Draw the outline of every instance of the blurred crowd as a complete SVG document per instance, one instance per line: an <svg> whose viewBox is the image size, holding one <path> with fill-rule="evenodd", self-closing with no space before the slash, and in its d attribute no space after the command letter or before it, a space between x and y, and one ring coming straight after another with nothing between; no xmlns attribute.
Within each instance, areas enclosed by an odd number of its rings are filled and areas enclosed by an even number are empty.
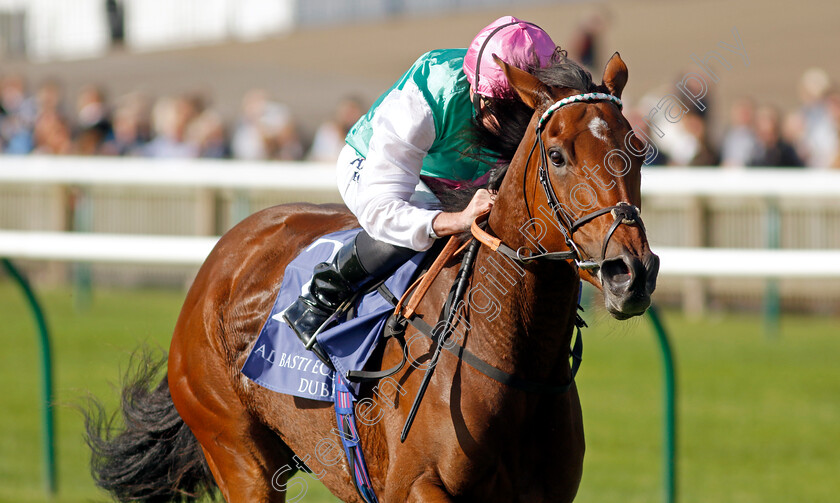
<svg viewBox="0 0 840 503"><path fill-rule="evenodd" d="M67 102L62 84L47 80L31 91L23 77L13 75L0 78L0 154L53 154L133 156L160 158L229 158L251 160L305 160L333 162L342 148L345 134L366 109L358 99L346 98L338 104L333 114L309 135L302 134L289 108L266 91L255 89L244 94L238 116L228 121L199 93L152 98L136 92L110 100L104 88L92 85L83 87L71 102ZM635 130L646 133L658 147L660 153L651 164L683 166L840 168L840 91L821 68L807 70L799 81L799 107L784 112L771 104L758 103L747 97L736 100L717 122L724 127L711 127L710 112L719 113L710 97L705 97L706 107L703 111L689 105L689 111L680 121L663 129L664 135L654 134L645 119L649 111L660 97L654 93L625 108L625 114ZM580 55L569 54L590 61L594 43L583 35Z"/></svg>
<svg viewBox="0 0 840 503"><path fill-rule="evenodd" d="M138 93L132 93L110 100L105 89L94 85L83 86L72 102L67 102L63 86L57 81L45 81L31 92L24 78L13 75L0 78L0 154L27 154L137 156L157 158L229 158L253 160L293 160L334 161L344 142L344 136L363 112L362 104L355 98L345 98L338 104L333 116L324 121L311 136L311 140L306 142L287 106L260 89L251 90L243 97L240 111L235 120L227 121L200 93L154 98Z"/></svg>
<svg viewBox="0 0 840 503"><path fill-rule="evenodd" d="M805 167L821 169L840 168L840 89L836 88L825 71L819 68L811 68L804 73L799 82L799 105L792 110L784 111L772 104L757 103L750 97L737 98L725 113L715 135L709 119L710 110L715 110L714 101L709 97L703 98L706 107L702 112L689 104L687 113L676 124L655 123L664 129L661 136L644 120L659 98L652 94L643 98L637 106L628 108L625 113L634 129L648 135L659 148L659 154L653 164L683 166L720 166L726 168L757 167Z"/></svg>
<svg viewBox="0 0 840 503"><path fill-rule="evenodd" d="M681 103L688 112L674 123L663 120L658 106L661 100L674 92L673 86L649 92L639 100L625 99L624 113L634 130L648 136L657 147L657 155L649 164L659 166L720 166L725 168L780 167L840 168L840 89L822 68L811 68L802 75L798 83L798 107L784 111L774 104L757 102L749 97L739 97L725 110L718 110L713 93L698 87L699 80L680 78L693 96L702 96L703 109L687 101ZM603 68L607 60L598 60L605 32L609 29L611 18L609 10L601 10L580 21L567 46L569 56L590 69ZM701 70L695 67L687 71L701 75Z"/></svg>

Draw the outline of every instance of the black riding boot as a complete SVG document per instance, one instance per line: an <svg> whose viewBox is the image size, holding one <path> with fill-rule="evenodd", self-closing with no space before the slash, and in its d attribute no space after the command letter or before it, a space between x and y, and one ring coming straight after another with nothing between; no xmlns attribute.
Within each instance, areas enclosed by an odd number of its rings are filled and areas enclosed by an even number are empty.
<svg viewBox="0 0 840 503"><path fill-rule="evenodd" d="M355 293L361 289L380 280L410 258L416 252L410 249L395 246L373 240L366 232L361 231L352 242L345 244L336 254L333 261L316 264L308 292L302 295L284 312L283 317L286 322L295 332L304 344L308 345L314 335L336 310ZM310 349L326 364L332 368L332 363L316 341Z"/></svg>

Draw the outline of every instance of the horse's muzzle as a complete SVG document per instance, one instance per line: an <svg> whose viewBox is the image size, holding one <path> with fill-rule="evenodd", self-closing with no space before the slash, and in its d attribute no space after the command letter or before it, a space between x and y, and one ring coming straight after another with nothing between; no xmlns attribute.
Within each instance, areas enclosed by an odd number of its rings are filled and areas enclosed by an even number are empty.
<svg viewBox="0 0 840 503"><path fill-rule="evenodd" d="M659 270L659 257L648 251L640 257L627 253L605 260L601 264L599 274L603 289L606 307L612 316L621 320L640 315L651 305L651 295L654 291Z"/></svg>

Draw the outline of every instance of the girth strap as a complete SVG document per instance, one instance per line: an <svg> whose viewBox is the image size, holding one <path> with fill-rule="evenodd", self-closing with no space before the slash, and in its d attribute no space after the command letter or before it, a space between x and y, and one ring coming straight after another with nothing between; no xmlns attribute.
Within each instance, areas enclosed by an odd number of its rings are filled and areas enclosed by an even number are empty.
<svg viewBox="0 0 840 503"><path fill-rule="evenodd" d="M443 348L479 372L492 379L505 385L527 392L550 394L563 394L569 390L582 361L583 345L582 341L581 326L577 326L576 338L571 351L572 363L570 380L564 384L545 383L526 380L501 370L487 363L466 348L454 342L444 345ZM415 318L406 321L436 344L439 342L431 326L421 319Z"/></svg>
<svg viewBox="0 0 840 503"><path fill-rule="evenodd" d="M511 387L527 392L550 394L562 394L569 390L582 361L583 346L581 328L587 325L580 316L576 316L575 324L576 328L576 338L571 350L572 365L571 370L571 379L564 384L545 383L529 381L503 371L485 362L466 348L452 341L441 348L446 350L479 372L496 381ZM439 336L435 334L433 327L423 320L415 316L411 318L390 318L386 328L386 337L395 337L403 349L403 354L401 362L393 368L386 371L358 371L348 372L347 378L354 381L360 380L377 379L391 375L404 367L407 359L403 335L406 322L436 344L440 343ZM398 300L384 284L379 287L378 291L386 301L396 306Z"/></svg>
<svg viewBox="0 0 840 503"><path fill-rule="evenodd" d="M348 462L348 467L358 493L365 503L379 503L376 495L369 474L356 425L353 403L353 395L340 375L335 376L334 403L338 429Z"/></svg>

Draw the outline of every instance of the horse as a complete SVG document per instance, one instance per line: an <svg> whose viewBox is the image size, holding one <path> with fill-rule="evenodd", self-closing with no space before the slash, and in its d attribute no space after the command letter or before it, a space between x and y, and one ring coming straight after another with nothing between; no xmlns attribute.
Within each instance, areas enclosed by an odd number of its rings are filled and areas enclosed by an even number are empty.
<svg viewBox="0 0 840 503"><path fill-rule="evenodd" d="M565 393L546 393L520 389L491 379L452 354L442 352L409 436L401 443L400 433L423 375L421 362L433 351L433 344L409 326L405 334L413 361L392 377L362 388L359 433L373 487L382 502L524 501L572 502L580 484L585 446L581 406L569 362L582 279L603 291L607 311L619 320L640 315L648 308L658 272L658 258L651 252L639 214L643 142L636 138L618 106L629 70L616 52L605 67L601 84L595 84L579 66L566 64L529 73L498 61L516 93L533 113L520 145L501 178L494 207L487 217L483 243L477 253L461 315L459 344L501 371L535 384L566 383ZM174 329L164 377L156 384L156 367L145 361L122 395L126 429L113 435L103 432L102 418L88 417L88 441L93 450L92 464L96 482L122 501L189 501L217 488L227 502L298 502L309 478L288 479L298 471L307 472L343 501L361 502L334 434L335 418L332 404L275 393L248 380L240 371L279 289L285 266L318 236L359 226L344 206L300 204L274 206L251 215L225 234L206 259L189 290ZM423 317L437 316L458 271L452 262L443 268L416 309ZM390 338L369 368L390 368L400 361L406 350Z"/></svg>

